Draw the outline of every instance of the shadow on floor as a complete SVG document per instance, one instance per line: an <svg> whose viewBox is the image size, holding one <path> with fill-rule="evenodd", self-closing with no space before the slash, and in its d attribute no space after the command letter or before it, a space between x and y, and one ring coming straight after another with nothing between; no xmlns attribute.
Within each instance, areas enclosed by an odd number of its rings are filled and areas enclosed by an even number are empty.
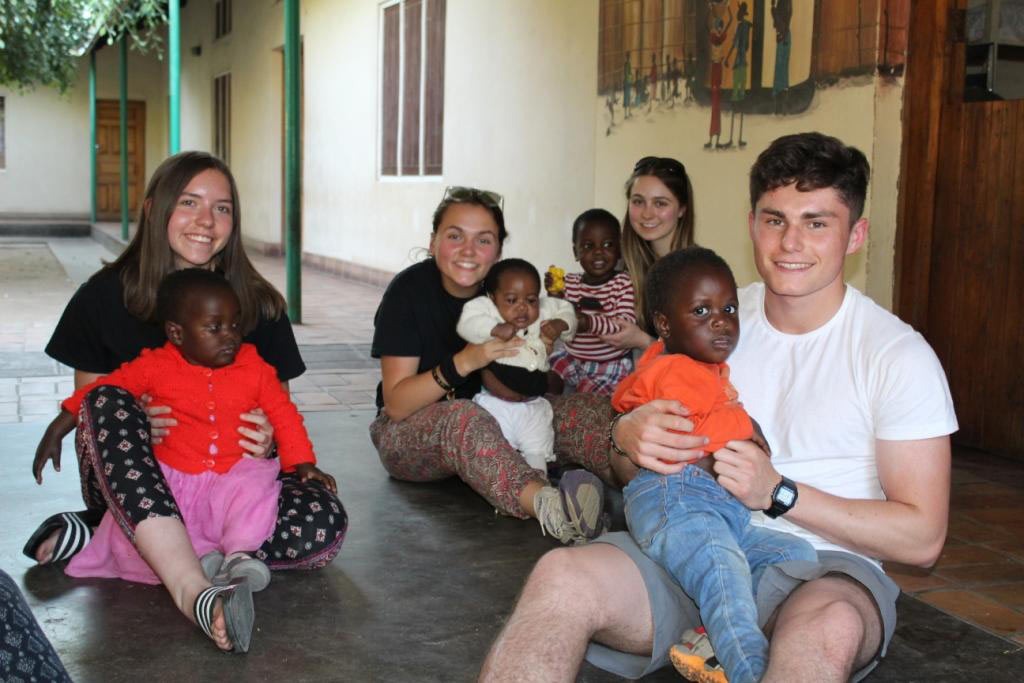
<svg viewBox="0 0 1024 683"><path fill-rule="evenodd" d="M10 425L3 428L8 455L0 461L0 492L7 529L0 546L0 565L19 581L33 609L76 681L255 680L324 681L471 681L535 559L556 544L540 535L537 524L496 516L486 503L457 480L430 485L410 485L390 480L382 470L367 436L369 412L307 414L306 420L324 468L336 475L350 519L350 531L339 558L328 568L314 572L276 573L269 588L256 596L257 626L250 655L222 655L177 613L163 589L109 580L72 580L53 567L33 568L20 553L23 542L42 519L59 510L80 508L71 439L65 442L64 473L48 473L43 489L30 481L30 458L45 424ZM869 681L948 681L979 677L989 681L1024 681L1024 655L1020 648L906 596L900 602L901 621L889 656ZM587 665L578 680L592 682L617 680ZM662 671L646 680L679 680L671 671Z"/></svg>

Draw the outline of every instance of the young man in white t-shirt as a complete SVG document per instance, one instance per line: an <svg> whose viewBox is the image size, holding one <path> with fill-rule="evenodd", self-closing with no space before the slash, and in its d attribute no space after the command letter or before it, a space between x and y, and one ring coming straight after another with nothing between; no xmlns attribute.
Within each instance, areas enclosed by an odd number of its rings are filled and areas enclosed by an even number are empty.
<svg viewBox="0 0 1024 683"><path fill-rule="evenodd" d="M932 350L920 335L843 281L844 258L862 248L869 224L862 215L869 169L864 154L832 137L809 133L780 138L761 154L752 169L749 229L761 282L740 292L741 339L730 361L733 380L749 413L762 425L773 452L770 458L750 442L732 442L715 454L718 482L756 513L757 522L800 534L819 550L820 566L814 572L781 565L766 573L756 589L761 621L771 643L766 681L842 681L863 678L883 656L895 625L895 601L900 590L881 572L880 559L930 567L943 548L947 526L950 468L949 435L958 428L945 376ZM584 656L597 666L633 679L666 665L671 646L704 656L709 675L715 675L713 653L706 642L695 645L689 631L700 624L694 603L624 534L607 534L588 546L552 551L539 560L506 627L493 646L482 671L482 680L573 680ZM690 434L686 408L673 401L654 401L612 421L612 446L636 465L668 474L696 457L705 437Z"/></svg>

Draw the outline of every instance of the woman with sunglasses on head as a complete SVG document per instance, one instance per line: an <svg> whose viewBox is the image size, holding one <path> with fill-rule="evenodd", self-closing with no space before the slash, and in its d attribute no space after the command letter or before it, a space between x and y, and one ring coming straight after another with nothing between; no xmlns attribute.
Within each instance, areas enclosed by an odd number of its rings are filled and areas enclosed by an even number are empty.
<svg viewBox="0 0 1024 683"><path fill-rule="evenodd" d="M506 232L501 196L474 188L449 187L433 215L428 258L401 271L390 283L377 310L371 355L381 361L382 380L377 391L378 417L370 424L370 434L385 470L398 480L426 482L458 476L503 514L520 518L536 517L543 531L566 543L582 542L600 533L603 496L602 482L586 471L576 470L564 475L556 490L507 443L495 418L471 400L481 389L480 371L496 359L514 357L524 342L517 337L507 341L495 338L481 343L466 343L455 331L465 303L481 294L481 284L500 256Z"/></svg>

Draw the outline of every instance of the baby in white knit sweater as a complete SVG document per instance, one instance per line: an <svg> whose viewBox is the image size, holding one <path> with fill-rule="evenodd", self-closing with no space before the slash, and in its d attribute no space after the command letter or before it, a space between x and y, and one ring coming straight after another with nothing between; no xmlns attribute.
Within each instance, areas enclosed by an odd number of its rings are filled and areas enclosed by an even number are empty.
<svg viewBox="0 0 1024 683"><path fill-rule="evenodd" d="M470 343L482 343L492 338L507 340L517 335L526 340L516 356L497 360L482 371L484 389L473 400L496 418L506 439L520 452L531 467L546 472L547 463L554 460L552 414L551 404L543 397L547 387L548 356L556 339L571 340L576 331L577 319L573 306L562 299L541 297L541 280L538 271L527 261L513 258L500 261L491 268L484 282L485 295L466 302L457 326L457 334Z"/></svg>

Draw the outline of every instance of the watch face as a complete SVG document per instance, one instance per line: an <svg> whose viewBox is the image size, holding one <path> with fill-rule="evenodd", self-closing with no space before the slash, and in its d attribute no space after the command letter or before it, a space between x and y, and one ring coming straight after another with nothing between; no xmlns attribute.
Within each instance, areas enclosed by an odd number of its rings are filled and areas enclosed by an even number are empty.
<svg viewBox="0 0 1024 683"><path fill-rule="evenodd" d="M788 507L792 506L795 501L796 493L794 490L787 487L780 487L775 496L777 501L782 505Z"/></svg>

